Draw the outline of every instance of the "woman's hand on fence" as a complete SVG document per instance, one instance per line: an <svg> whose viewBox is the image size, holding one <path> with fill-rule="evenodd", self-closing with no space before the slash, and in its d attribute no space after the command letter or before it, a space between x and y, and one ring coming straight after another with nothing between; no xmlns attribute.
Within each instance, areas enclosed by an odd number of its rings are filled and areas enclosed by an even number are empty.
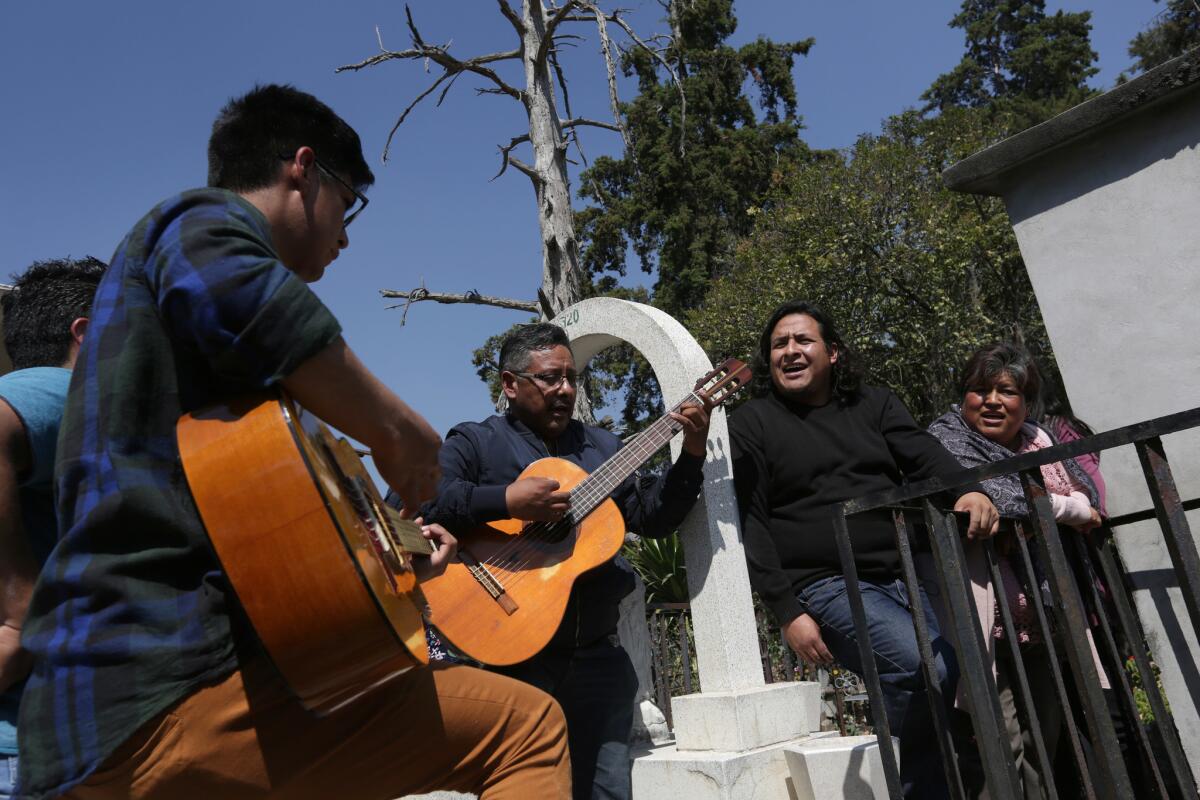
<svg viewBox="0 0 1200 800"><path fill-rule="evenodd" d="M997 532L1000 518L997 509L988 496L980 492L969 492L959 497L954 507L954 511L967 512L970 516L967 534L968 539L976 539L989 538Z"/></svg>
<svg viewBox="0 0 1200 800"><path fill-rule="evenodd" d="M802 614L781 628L786 642L801 659L809 663L828 665L833 662L833 658L822 639L818 623L809 614Z"/></svg>
<svg viewBox="0 0 1200 800"><path fill-rule="evenodd" d="M1077 529L1081 532L1088 532L1098 527L1104 523L1098 511L1094 507L1089 509L1090 516L1088 521L1078 526Z"/></svg>

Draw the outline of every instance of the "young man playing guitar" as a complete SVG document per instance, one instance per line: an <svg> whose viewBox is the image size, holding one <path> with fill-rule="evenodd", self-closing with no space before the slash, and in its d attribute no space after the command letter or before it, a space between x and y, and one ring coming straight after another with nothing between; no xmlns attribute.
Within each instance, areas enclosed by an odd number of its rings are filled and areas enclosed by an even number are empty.
<svg viewBox="0 0 1200 800"><path fill-rule="evenodd" d="M463 535L485 523L510 518L528 521L559 522L570 513L570 495L549 477L518 478L530 463L545 457L567 459L590 473L621 449L621 440L611 432L573 421L578 375L566 332L551 323L523 325L505 339L500 350L501 379L510 410L478 423L466 422L451 429L440 457L442 477L435 502L425 508L425 517ZM560 625L547 646L532 659L496 670L535 685L557 698L566 713L576 798L630 798L630 757L628 744L637 683L631 661L617 641L618 603L634 586L633 574L610 561L576 580ZM687 405L673 417L684 430L683 453L666 473L653 482L627 478L612 495L628 529L655 538L673 533L700 492L709 418L707 406Z"/></svg>
<svg viewBox="0 0 1200 800"><path fill-rule="evenodd" d="M324 716L313 716L299 704L253 637L205 534L180 466L174 427L181 414L254 390L282 386L302 407L370 447L381 476L414 508L433 494L440 440L428 424L368 371L344 342L337 321L308 287L348 244L346 228L366 203L360 190L374 182L355 132L316 97L272 84L230 102L216 119L209 145L209 188L176 194L153 209L120 244L96 296L91 325L71 383L56 468L60 539L35 588L22 642L36 660L21 706L19 795L27 797L128 798L387 798L446 787L494 798L562 797L569 793L569 768L561 710L547 695L512 680L465 667L413 669ZM454 538L432 525L427 535L440 545L425 567L435 573L454 553ZM329 648L338 647L338 631L330 631Z"/></svg>

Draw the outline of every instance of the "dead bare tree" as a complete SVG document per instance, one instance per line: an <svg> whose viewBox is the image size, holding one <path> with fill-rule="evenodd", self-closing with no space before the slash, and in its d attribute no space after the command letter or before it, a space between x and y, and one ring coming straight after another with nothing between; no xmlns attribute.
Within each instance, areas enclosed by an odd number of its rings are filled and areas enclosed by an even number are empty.
<svg viewBox="0 0 1200 800"><path fill-rule="evenodd" d="M511 26L517 39L515 48L462 59L450 55L450 45L428 44L420 34L409 7L404 8L412 47L399 51L387 50L377 29L380 52L360 62L339 67L336 71L359 70L393 60L418 60L439 65L443 73L403 109L387 138L384 161L396 132L416 106L439 90L438 106L461 75L470 74L483 78L488 85L475 89L478 94L504 95L522 103L528 118L528 132L512 137L508 144L498 146L501 162L497 178L511 167L530 178L535 194L542 246L542 279L536 302L486 297L470 292L459 295L430 292L423 287L409 292L382 290L385 297L407 297L404 307L423 300L485 304L522 310L534 309L547 319L583 298L585 279L579 261L579 246L571 207L567 157L568 146L572 141L582 154L578 131L581 127L595 127L620 132L628 150L628 134L619 111L615 59L608 26L615 25L624 32L632 44L651 53L674 79L675 73L659 51L663 37L639 38L618 10L606 13L590 0L566 0L560 4L522 0L519 13L507 0L497 0L498 10ZM608 76L612 122L572 116L566 80L559 62L559 52L563 42L580 37L565 32L566 26L580 23L595 25ZM519 88L506 81L492 66L518 60L523 66L524 86ZM533 150L529 163L513 154L524 143ZM558 112L560 94L565 117Z"/></svg>

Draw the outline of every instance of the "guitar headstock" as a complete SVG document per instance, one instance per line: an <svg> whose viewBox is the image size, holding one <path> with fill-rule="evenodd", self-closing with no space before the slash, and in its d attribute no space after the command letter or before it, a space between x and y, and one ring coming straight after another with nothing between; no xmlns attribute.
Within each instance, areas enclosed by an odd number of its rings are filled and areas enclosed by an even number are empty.
<svg viewBox="0 0 1200 800"><path fill-rule="evenodd" d="M698 380L694 387L697 394L701 395L714 407L722 403L749 382L752 376L751 368L739 359L729 358L713 370Z"/></svg>

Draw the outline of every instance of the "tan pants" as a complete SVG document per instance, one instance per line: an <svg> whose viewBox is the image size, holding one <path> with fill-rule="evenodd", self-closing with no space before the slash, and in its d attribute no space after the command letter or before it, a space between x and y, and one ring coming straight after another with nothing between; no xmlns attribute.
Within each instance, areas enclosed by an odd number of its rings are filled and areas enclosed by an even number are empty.
<svg viewBox="0 0 1200 800"><path fill-rule="evenodd" d="M348 800L389 800L401 795L447 789L476 793L488 800L547 800L571 797L565 723L559 705L547 695L520 682L460 665L413 670L322 719L307 712L289 693L273 669L262 661L250 663L223 681L193 693L179 705L151 721L124 743L96 773L66 796L83 800L126 798L214 799L257 798L344 798Z"/></svg>

